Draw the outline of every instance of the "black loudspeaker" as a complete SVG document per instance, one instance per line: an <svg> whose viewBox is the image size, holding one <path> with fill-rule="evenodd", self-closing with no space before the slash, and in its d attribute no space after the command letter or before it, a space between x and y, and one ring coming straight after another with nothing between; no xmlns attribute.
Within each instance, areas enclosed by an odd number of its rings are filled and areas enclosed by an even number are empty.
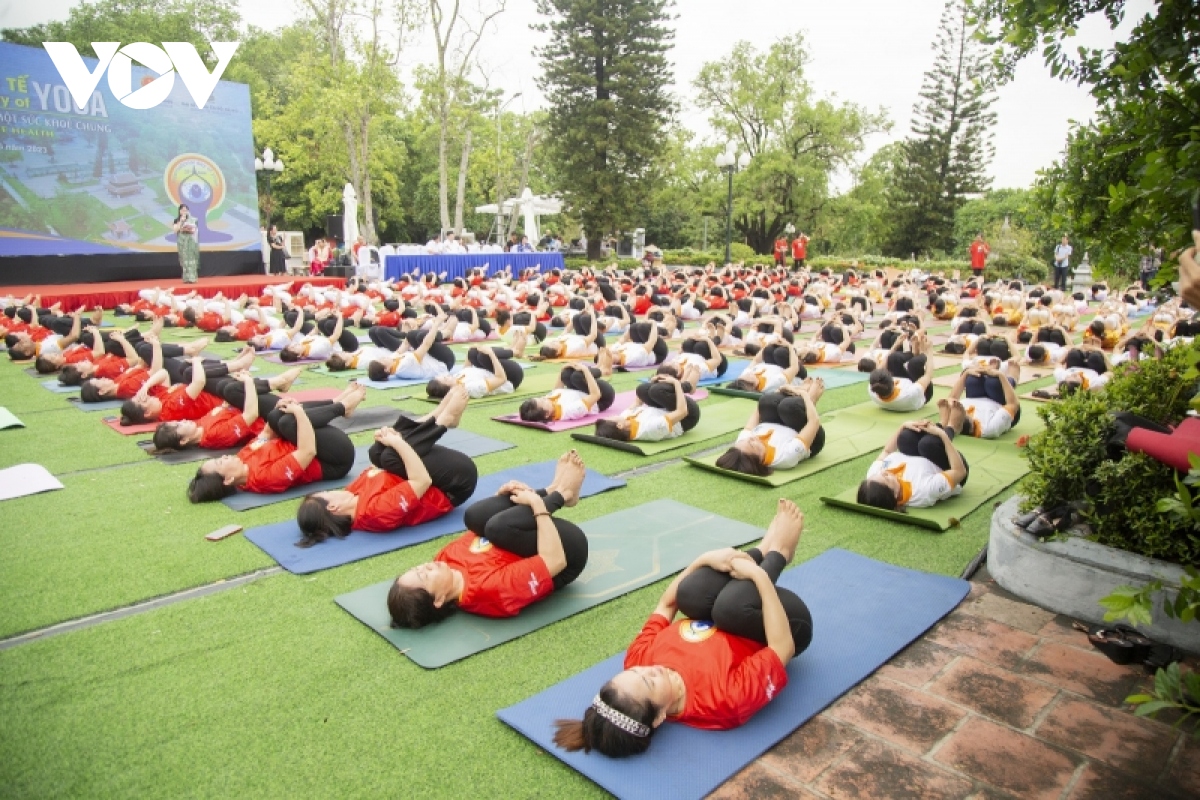
<svg viewBox="0 0 1200 800"><path fill-rule="evenodd" d="M339 245L344 244L343 239L343 215L338 214L336 215L327 215L326 220L326 231L327 237L336 241Z"/></svg>

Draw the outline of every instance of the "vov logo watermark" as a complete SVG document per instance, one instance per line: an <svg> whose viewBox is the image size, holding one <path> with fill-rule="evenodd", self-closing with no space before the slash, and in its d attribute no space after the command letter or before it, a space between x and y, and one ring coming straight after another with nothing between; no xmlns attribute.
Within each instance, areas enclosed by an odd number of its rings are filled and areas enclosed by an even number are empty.
<svg viewBox="0 0 1200 800"><path fill-rule="evenodd" d="M120 42L92 42L99 62L94 71L89 71L74 44L63 42L44 42L43 46L49 54L77 107L85 107L107 68L109 89L120 102L131 109L146 110L159 105L173 90L176 71L199 109L203 109L240 43L236 42L211 42L210 46L219 60L211 74L192 44L181 42L163 42L161 47L143 42L130 43L122 47ZM152 81L134 90L132 86L132 64L135 60L160 75Z"/></svg>

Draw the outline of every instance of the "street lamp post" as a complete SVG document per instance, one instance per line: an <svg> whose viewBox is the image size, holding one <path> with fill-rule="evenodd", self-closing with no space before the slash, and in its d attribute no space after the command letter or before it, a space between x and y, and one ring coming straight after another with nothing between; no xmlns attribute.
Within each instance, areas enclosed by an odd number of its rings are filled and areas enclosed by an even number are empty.
<svg viewBox="0 0 1200 800"><path fill-rule="evenodd" d="M728 188L727 193L727 224L725 258L725 264L731 263L732 219L733 177L735 172L746 169L751 159L750 153L736 154L736 147L734 142L730 141L723 152L719 153L715 160L716 166L727 175Z"/></svg>
<svg viewBox="0 0 1200 800"><path fill-rule="evenodd" d="M496 184L497 198L497 204L496 227L498 239L502 244L503 236L501 229L501 222L503 198L502 193L502 112L507 105L522 96L522 92L517 92L497 108L496 118L497 126L497 180Z"/></svg>
<svg viewBox="0 0 1200 800"><path fill-rule="evenodd" d="M272 178L275 173L282 173L284 166L283 162L275 157L271 148L266 148L261 158L255 158L255 171L265 173L266 185L266 193L268 198L266 220L266 226L269 231L271 224L271 217L273 209Z"/></svg>

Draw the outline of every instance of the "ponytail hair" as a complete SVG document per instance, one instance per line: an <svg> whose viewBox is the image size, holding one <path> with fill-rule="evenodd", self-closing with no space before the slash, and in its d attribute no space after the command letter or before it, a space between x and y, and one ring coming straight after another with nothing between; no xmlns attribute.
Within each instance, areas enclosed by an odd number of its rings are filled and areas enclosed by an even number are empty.
<svg viewBox="0 0 1200 800"><path fill-rule="evenodd" d="M591 706L587 708L581 720L557 719L555 725L554 744L570 753L582 750L585 754L595 750L611 758L621 758L640 754L648 749L655 730L653 723L659 711L651 703L644 701L634 701L621 697L609 681L602 688ZM648 730L647 735L638 736L604 716L597 709L597 702Z"/></svg>

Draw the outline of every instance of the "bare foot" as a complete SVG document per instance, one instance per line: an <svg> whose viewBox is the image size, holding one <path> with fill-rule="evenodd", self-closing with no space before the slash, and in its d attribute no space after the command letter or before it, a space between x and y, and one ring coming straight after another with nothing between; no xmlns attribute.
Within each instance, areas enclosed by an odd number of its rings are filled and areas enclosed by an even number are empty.
<svg viewBox="0 0 1200 800"><path fill-rule="evenodd" d="M155 317L149 333L156 336L160 334L164 325L164 317Z"/></svg>
<svg viewBox="0 0 1200 800"><path fill-rule="evenodd" d="M103 320L103 308L98 307L94 309L91 319L94 325L100 326Z"/></svg>
<svg viewBox="0 0 1200 800"><path fill-rule="evenodd" d="M204 349L208 342L207 338L186 343L182 345L184 355L190 358L200 354Z"/></svg>
<svg viewBox="0 0 1200 800"><path fill-rule="evenodd" d="M524 329L517 329L513 332L512 339L512 349L514 356L519 358L524 357L528 339L528 335Z"/></svg>
<svg viewBox="0 0 1200 800"><path fill-rule="evenodd" d="M778 502L777 511L760 546L764 553L775 551L783 555L788 564L792 561L804 524L804 514L794 502L782 497Z"/></svg>
<svg viewBox="0 0 1200 800"><path fill-rule="evenodd" d="M437 424L449 428L457 427L470 399L467 391L463 386L456 384L448 392L440 405L436 420Z"/></svg>
<svg viewBox="0 0 1200 800"><path fill-rule="evenodd" d="M963 424L967 417L965 409L961 402L954 400L950 402L950 410L949 414L948 425L953 431L958 432L963 430Z"/></svg>
<svg viewBox="0 0 1200 800"><path fill-rule="evenodd" d="M948 425L951 407L949 400L944 398L937 401L937 406L939 414L939 424L944 425Z"/></svg>
<svg viewBox="0 0 1200 800"><path fill-rule="evenodd" d="M359 384L355 384L343 393L341 401L345 409L345 417L351 417L358 406L365 398L367 390L365 386Z"/></svg>
<svg viewBox="0 0 1200 800"><path fill-rule="evenodd" d="M296 380L304 370L297 366L271 378L269 382L272 388L281 392L287 392Z"/></svg>
<svg viewBox="0 0 1200 800"><path fill-rule="evenodd" d="M578 504L581 489L586 473L586 466L576 450L572 449L563 455L557 463L555 478L547 489L547 493L557 492L563 497L565 507L572 507Z"/></svg>
<svg viewBox="0 0 1200 800"><path fill-rule="evenodd" d="M608 377L612 375L613 369L613 357L609 348L605 347L599 350L596 362L600 369L602 377Z"/></svg>
<svg viewBox="0 0 1200 800"><path fill-rule="evenodd" d="M813 404L816 405L822 396L825 390L825 385L823 379L819 378L809 378L805 380L808 384L805 390Z"/></svg>
<svg viewBox="0 0 1200 800"><path fill-rule="evenodd" d="M231 371L242 370L248 370L253 364L255 356L252 350L250 353L243 352L229 362L227 362Z"/></svg>

